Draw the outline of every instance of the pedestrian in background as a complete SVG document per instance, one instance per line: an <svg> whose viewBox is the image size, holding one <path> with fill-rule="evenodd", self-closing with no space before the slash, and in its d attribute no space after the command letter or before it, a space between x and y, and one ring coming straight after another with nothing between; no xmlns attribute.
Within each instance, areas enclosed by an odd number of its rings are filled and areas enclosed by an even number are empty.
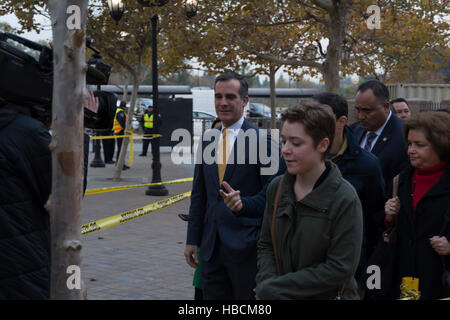
<svg viewBox="0 0 450 320"><path fill-rule="evenodd" d="M113 130L116 136L121 136L125 135L125 131L127 118L126 110L127 111L126 103L125 101L121 101L120 105L116 110L116 112L113 124ZM116 159L116 163L118 163L118 160L120 153L123 140L123 137L119 137L117 138L116 138L118 150L117 149ZM124 164L123 166L123 170L129 169L129 166L128 166Z"/></svg>
<svg viewBox="0 0 450 320"><path fill-rule="evenodd" d="M399 118L404 121L407 121L411 117L411 113L409 107L409 106L406 100L402 98L397 98L390 101L390 103L395 115Z"/></svg>
<svg viewBox="0 0 450 320"><path fill-rule="evenodd" d="M153 111L153 108L150 104L147 109L142 116L141 119L142 127L143 125L144 134L148 135L149 134L153 134L158 133L154 131L155 125L156 118L155 115ZM155 145L156 140L151 137L147 136L143 136L143 148L142 153L138 156L146 156L147 154L149 144L151 141L152 149L153 150L155 150L156 146Z"/></svg>

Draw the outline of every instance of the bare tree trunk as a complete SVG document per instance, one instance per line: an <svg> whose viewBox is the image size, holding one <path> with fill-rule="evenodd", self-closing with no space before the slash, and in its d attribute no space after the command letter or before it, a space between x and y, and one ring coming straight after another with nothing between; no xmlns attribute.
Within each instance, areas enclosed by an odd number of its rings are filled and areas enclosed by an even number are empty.
<svg viewBox="0 0 450 320"><path fill-rule="evenodd" d="M52 20L53 32L54 81L53 88L53 135L51 144L52 156L51 232L52 244L51 279L51 299L81 299L82 295L80 270L81 266L81 218L80 214L83 186L82 182L83 176L83 103L86 89L85 36L85 28L87 16L88 0L49 0L48 5Z"/></svg>
<svg viewBox="0 0 450 320"><path fill-rule="evenodd" d="M125 130L125 134L129 134L130 128L132 128L132 120L134 112L137 95L139 87L139 77L136 75L132 75L133 79L133 88L131 97L130 106L128 113ZM113 176L113 181L119 181L121 177L122 170L125 162L125 158L127 151L129 142L129 138L123 138L121 149L115 172Z"/></svg>
<svg viewBox="0 0 450 320"><path fill-rule="evenodd" d="M339 4L329 12L330 16L330 21L328 27L330 36L327 51L326 59L324 63L322 72L323 72L326 90L328 92L339 94L340 81L339 70L341 60L342 48L345 35L345 22L347 11L346 4Z"/></svg>
<svg viewBox="0 0 450 320"><path fill-rule="evenodd" d="M269 66L270 97L271 117L271 129L275 129L276 127L276 98L275 85L276 87L275 75L278 68L276 67L271 63Z"/></svg>
<svg viewBox="0 0 450 320"><path fill-rule="evenodd" d="M121 101L127 101L128 97L128 92L129 78L129 74L128 72L123 75L122 76L122 77L124 81L124 85L122 89L123 93Z"/></svg>

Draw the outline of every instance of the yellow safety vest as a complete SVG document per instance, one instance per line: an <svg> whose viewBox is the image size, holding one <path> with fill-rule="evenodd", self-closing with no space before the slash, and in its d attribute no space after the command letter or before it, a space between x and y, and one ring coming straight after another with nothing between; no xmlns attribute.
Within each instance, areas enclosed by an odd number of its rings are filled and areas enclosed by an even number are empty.
<svg viewBox="0 0 450 320"><path fill-rule="evenodd" d="M148 113L145 113L144 118L144 126L145 128L152 129L153 127L153 115L152 113L149 117Z"/></svg>
<svg viewBox="0 0 450 320"><path fill-rule="evenodd" d="M121 126L121 125L117 119L117 113L124 110L120 108L117 108L113 124L113 130L116 135L118 133L125 129ZM127 115L125 113L125 119L127 119Z"/></svg>

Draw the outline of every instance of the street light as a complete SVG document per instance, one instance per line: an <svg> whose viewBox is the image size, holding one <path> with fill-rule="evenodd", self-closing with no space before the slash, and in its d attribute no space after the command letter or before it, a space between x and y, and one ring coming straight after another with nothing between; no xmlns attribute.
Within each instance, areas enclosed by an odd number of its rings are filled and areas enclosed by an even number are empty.
<svg viewBox="0 0 450 320"><path fill-rule="evenodd" d="M152 35L152 86L153 94L152 92L154 116L154 126L155 132L159 133L159 120L158 99L159 95L158 84L157 48L157 29L158 15L154 14L151 19ZM155 138L156 140L154 144L155 148L152 148L152 170L153 174L151 183L158 183L162 182L161 177L160 146L160 138ZM157 196L163 196L168 195L168 190L162 185L157 186L149 186L146 191L146 195ZM189 19L196 15L197 9L197 1L193 0L185 0L186 15ZM145 7L156 6L161 7L168 3L168 0L136 0L139 4ZM123 4L122 6L122 14L123 12ZM115 0L120 2L122 0ZM112 11L111 14L114 18ZM114 0L109 0L109 2Z"/></svg>
<svg viewBox="0 0 450 320"><path fill-rule="evenodd" d="M110 12L111 17L116 21L116 24L117 26L124 12L124 6L122 0L108 0L108 5Z"/></svg>
<svg viewBox="0 0 450 320"><path fill-rule="evenodd" d="M197 0L185 0L185 4L186 14L187 18L189 19L193 17L197 14L197 10L198 2Z"/></svg>

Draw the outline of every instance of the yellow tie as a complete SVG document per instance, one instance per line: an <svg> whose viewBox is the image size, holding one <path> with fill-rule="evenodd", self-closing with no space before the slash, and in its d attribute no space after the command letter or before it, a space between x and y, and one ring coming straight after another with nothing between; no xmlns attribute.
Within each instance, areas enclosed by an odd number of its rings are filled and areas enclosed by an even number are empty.
<svg viewBox="0 0 450 320"><path fill-rule="evenodd" d="M224 127L222 135L221 146L219 147L218 156L218 167L219 185L223 184L222 183L227 164L227 129L225 128Z"/></svg>

